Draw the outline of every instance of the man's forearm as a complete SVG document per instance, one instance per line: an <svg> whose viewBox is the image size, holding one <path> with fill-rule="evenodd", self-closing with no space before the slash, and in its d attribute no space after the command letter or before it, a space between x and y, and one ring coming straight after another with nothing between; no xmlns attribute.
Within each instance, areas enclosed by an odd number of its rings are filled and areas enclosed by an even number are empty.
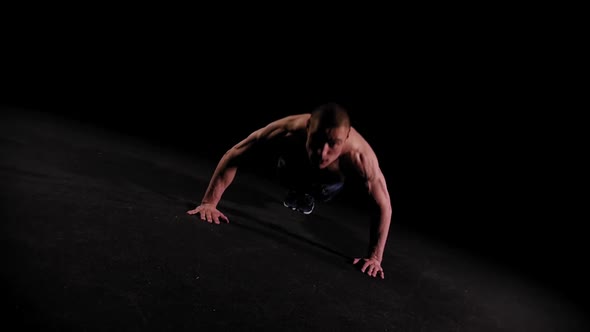
<svg viewBox="0 0 590 332"><path fill-rule="evenodd" d="M388 236L392 216L391 207L383 207L379 209L378 221L376 225L372 225L371 230L371 242L369 256L370 258L374 258L380 261L383 261L384 252Z"/></svg>
<svg viewBox="0 0 590 332"><path fill-rule="evenodd" d="M223 157L218 164L212 176L207 189L200 204L209 204L216 206L219 202L223 194L227 188L232 182L237 172L237 165L231 165L231 153L227 152Z"/></svg>

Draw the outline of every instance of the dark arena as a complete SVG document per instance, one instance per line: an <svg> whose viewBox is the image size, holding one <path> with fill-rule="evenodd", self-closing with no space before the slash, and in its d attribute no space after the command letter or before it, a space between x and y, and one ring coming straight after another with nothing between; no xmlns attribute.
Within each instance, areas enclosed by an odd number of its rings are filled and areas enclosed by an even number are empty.
<svg viewBox="0 0 590 332"><path fill-rule="evenodd" d="M558 140L559 121L539 115L546 102L513 77L515 69L507 65L483 66L481 61L442 55L431 62L419 51L403 51L393 63L379 50L364 45L364 57L316 55L303 45L281 45L269 52L239 51L225 44L202 53L185 50L182 38L96 41L74 45L37 35L23 47L4 48L10 57L0 78L0 172L3 322L5 326L46 331L257 331L584 332L590 328L584 306L588 297L587 244L581 218L573 214L574 195L561 185L570 181ZM333 178L335 196L324 201L310 191L288 203L287 189L279 179L277 158L294 146L309 171L297 179L298 184L350 168L353 175ZM330 102L346 110L349 121L314 122L307 114Z"/></svg>

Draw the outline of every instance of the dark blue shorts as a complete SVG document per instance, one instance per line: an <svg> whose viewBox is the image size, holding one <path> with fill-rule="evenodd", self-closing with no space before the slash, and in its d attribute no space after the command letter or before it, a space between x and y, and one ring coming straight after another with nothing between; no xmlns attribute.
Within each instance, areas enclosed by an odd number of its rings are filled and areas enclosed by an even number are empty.
<svg viewBox="0 0 590 332"><path fill-rule="evenodd" d="M282 156L278 158L277 167L279 182L290 190L308 194L313 196L316 200L323 201L328 201L335 197L344 188L344 181L340 175L336 175L326 176L326 174L320 174L320 172L311 168L306 159L302 158L296 159L292 159Z"/></svg>

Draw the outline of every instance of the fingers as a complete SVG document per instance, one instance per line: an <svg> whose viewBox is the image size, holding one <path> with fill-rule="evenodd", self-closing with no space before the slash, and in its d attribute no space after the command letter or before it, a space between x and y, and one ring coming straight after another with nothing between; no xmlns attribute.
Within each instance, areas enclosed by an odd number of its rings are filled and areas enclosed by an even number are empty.
<svg viewBox="0 0 590 332"><path fill-rule="evenodd" d="M377 264L375 264L375 263L365 259L365 263L361 269L362 272L372 277L376 277L378 276L382 278L380 279L384 279L384 272L382 268ZM360 258L356 258L353 260L353 264L357 264L361 259Z"/></svg>
<svg viewBox="0 0 590 332"><path fill-rule="evenodd" d="M187 211L187 214L192 215L198 214L201 220L210 223L220 224L221 223L220 219L226 222L227 223L229 223L229 219L222 213L216 210L203 209L200 207L195 208L195 209Z"/></svg>
<svg viewBox="0 0 590 332"><path fill-rule="evenodd" d="M229 223L229 219L222 213L220 212L216 212L214 216L214 220L215 224L220 224L220 217L223 221L224 219L226 223Z"/></svg>
<svg viewBox="0 0 590 332"><path fill-rule="evenodd" d="M208 213L207 215L207 219L211 224L211 219L215 224L219 224L221 223L220 218L226 222L227 223L229 223L229 219L224 215L220 212L216 212L218 213Z"/></svg>
<svg viewBox="0 0 590 332"><path fill-rule="evenodd" d="M380 266L376 264L372 264L370 268L368 274L373 277L377 277L379 275L383 280L384 278L384 274L382 269L381 266Z"/></svg>
<svg viewBox="0 0 590 332"><path fill-rule="evenodd" d="M373 277L378 277L376 276L383 272L382 271L381 267L373 265L371 267L369 275Z"/></svg>
<svg viewBox="0 0 590 332"><path fill-rule="evenodd" d="M364 274L366 270L371 264L369 263L371 262L366 261L363 266L361 270Z"/></svg>

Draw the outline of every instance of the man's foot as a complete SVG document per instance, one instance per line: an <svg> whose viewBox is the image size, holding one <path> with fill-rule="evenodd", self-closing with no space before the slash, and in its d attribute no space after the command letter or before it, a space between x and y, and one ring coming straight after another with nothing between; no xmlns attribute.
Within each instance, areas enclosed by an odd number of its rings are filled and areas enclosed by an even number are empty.
<svg viewBox="0 0 590 332"><path fill-rule="evenodd" d="M303 193L298 193L294 191L289 191L289 192L283 202L284 206L293 210L296 210L307 215L313 212L315 204L314 198L311 195Z"/></svg>

